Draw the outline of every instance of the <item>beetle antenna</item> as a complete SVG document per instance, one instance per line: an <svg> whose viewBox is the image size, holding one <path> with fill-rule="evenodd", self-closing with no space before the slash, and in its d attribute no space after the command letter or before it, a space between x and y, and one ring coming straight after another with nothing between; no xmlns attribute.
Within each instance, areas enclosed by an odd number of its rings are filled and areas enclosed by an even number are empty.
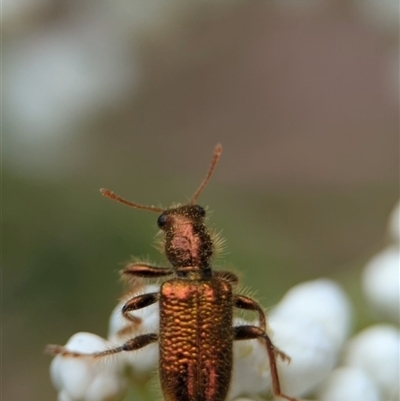
<svg viewBox="0 0 400 401"><path fill-rule="evenodd" d="M121 197L117 195L113 192L107 189L102 188L100 191L102 195L112 200L114 200L121 203L134 208L144 210L152 211L160 213L164 212L164 209L153 206L142 205L128 201Z"/></svg>
<svg viewBox="0 0 400 401"><path fill-rule="evenodd" d="M204 179L192 197L189 204L194 204L202 191L207 184L215 168L220 156L222 152L222 146L219 144L215 147L213 157L208 171Z"/></svg>

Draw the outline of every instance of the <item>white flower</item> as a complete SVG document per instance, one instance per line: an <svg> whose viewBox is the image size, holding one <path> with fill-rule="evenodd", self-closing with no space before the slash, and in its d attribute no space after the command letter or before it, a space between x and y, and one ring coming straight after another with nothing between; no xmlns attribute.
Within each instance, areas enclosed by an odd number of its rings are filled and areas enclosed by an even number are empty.
<svg viewBox="0 0 400 401"><path fill-rule="evenodd" d="M362 282L364 294L372 308L377 313L383 315L383 317L388 318L399 324L400 310L400 210L400 203L398 203L391 214L388 225L388 230L390 235L391 243L387 248L373 257L366 265L363 273Z"/></svg>
<svg viewBox="0 0 400 401"><path fill-rule="evenodd" d="M328 280L317 280L298 285L290 290L269 316L269 334L273 343L291 358L291 364L278 360L279 374L283 392L287 395L294 396L299 396L310 391L328 375L336 364L339 349L349 331L350 309L349 303L345 295L338 285ZM265 395L271 391L271 380L269 364L265 346L261 341L236 341L234 345L234 363L233 374L228 400L244 395ZM250 324L239 319L235 319L235 325L244 324Z"/></svg>
<svg viewBox="0 0 400 401"><path fill-rule="evenodd" d="M366 298L374 310L379 313L395 322L399 322L400 304L400 270L400 248L397 246L391 246L375 256L369 261L364 270L362 280L363 290Z"/></svg>
<svg viewBox="0 0 400 401"><path fill-rule="evenodd" d="M75 356L59 354L52 361L50 370L53 383L59 392L58 401L117 401L123 398L128 386L128 380L141 384L145 383L152 375L158 364L158 344L150 344L142 349L131 352L122 352L96 360L91 356ZM158 332L159 320L159 312L158 303L131 313L131 315L140 319L136 324L122 316L122 308L127 301L134 296L144 293L159 292L159 285L142 285L138 284L132 288L131 292L123 297L110 316L109 341L94 334L88 333L78 333L72 336L65 346L66 350L84 354L89 354L104 351L121 345L129 339L145 333Z"/></svg>
<svg viewBox="0 0 400 401"><path fill-rule="evenodd" d="M399 399L399 384L400 370L399 366L400 360L400 330L394 326L388 325L376 325L363 330L351 339L347 345L344 357L344 364L362 369L379 388L384 400L394 401Z"/></svg>
<svg viewBox="0 0 400 401"><path fill-rule="evenodd" d="M318 396L321 401L339 401L344 400L361 401L395 401L399 400L400 350L400 333L398 327L394 326L381 324L366 328L349 340L345 347L343 358L344 366L335 370L319 389ZM400 203L392 213L389 222L389 229L391 244L384 250L371 259L365 268L362 278L363 290L370 306L375 312L377 317L390 318L397 323L399 322L399 273L400 255L399 251L400 223Z"/></svg>
<svg viewBox="0 0 400 401"><path fill-rule="evenodd" d="M331 372L337 360L340 347L346 336L349 329L350 309L347 299L341 289L334 283L328 280L317 280L299 285L289 291L268 317L269 322L268 334L275 345L292 359L290 364L277 358L280 380L284 394L295 397L308 393ZM56 356L53 361L51 370L54 384L59 390L59 401L99 401L118 400L125 393L128 378L138 384L146 383L158 366L158 344L150 344L142 349L131 352L122 352L105 359L104 364L89 357ZM65 347L72 351L87 353L95 352L121 345L129 339L142 334L158 332L159 320L159 310L158 303L130 313L134 321L129 320L122 316L122 307L132 297L146 293L155 293L159 291L159 285L148 285L136 284L130 293L123 297L110 316L109 341L88 333L81 333L74 335ZM259 397L271 393L271 377L269 361L265 343L260 340L234 341L234 361L231 385L227 399L232 400L242 396ZM258 322L250 322L235 317L234 325L258 325Z"/></svg>
<svg viewBox="0 0 400 401"><path fill-rule="evenodd" d="M130 313L130 315L140 319L139 323L133 323L122 316L122 308L127 301L133 297L141 294L159 292L160 285L150 285L136 286L130 293L123 297L114 309L111 315L109 323L109 340L119 345L136 336L149 333L158 333L159 329L159 307L158 302L149 306ZM159 351L158 343L154 343L148 345L141 349L130 352L123 352L121 357L124 358L124 363L129 369L129 378L136 382L142 383L148 380L157 368Z"/></svg>
<svg viewBox="0 0 400 401"><path fill-rule="evenodd" d="M355 401L379 401L381 400L379 392L375 385L364 371L360 369L352 367L341 367L334 370L327 380L323 384L318 392L318 401L344 401L348 400Z"/></svg>
<svg viewBox="0 0 400 401"><path fill-rule="evenodd" d="M127 381L121 373L120 365L114 357L103 364L100 360L96 361L91 357L82 357L66 356L59 354L54 357L50 367L50 372L53 384L59 390L58 401L117 401L122 399L127 389ZM84 354L102 351L113 347L115 345L92 333L79 332L72 336L65 346L67 350Z"/></svg>
<svg viewBox="0 0 400 401"><path fill-rule="evenodd" d="M270 387L271 380L270 375L269 361L265 344L261 341L253 340L247 340L245 341L235 341L233 347L233 369L229 393L227 399L231 400L243 394L252 395L267 393ZM239 318L234 319L234 326L257 324L259 322L249 322Z"/></svg>
<svg viewBox="0 0 400 401"><path fill-rule="evenodd" d="M320 279L299 284L289 290L280 302L273 310L271 314L271 319L276 316L284 316L288 320L292 320L297 316L303 319L308 317L310 321L319 323L326 331L326 333L334 343L337 351L342 346L349 334L351 323L351 306L347 296L338 284L328 279Z"/></svg>

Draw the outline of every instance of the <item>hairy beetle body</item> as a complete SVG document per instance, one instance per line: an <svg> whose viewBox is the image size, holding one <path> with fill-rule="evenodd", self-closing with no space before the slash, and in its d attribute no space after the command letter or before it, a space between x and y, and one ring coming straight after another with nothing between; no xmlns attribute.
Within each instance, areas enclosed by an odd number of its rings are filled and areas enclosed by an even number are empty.
<svg viewBox="0 0 400 401"><path fill-rule="evenodd" d="M219 145L215 148L213 160L206 176L188 204L164 209L158 207L142 205L128 201L105 189L101 190L102 194L111 199L138 209L160 212L157 222L158 226L164 233L164 251L172 267L160 267L142 263L130 263L122 272L124 277L166 278L159 292L137 295L128 300L122 309L122 315L134 324L139 323L133 312L159 302L160 318L160 325L158 333L146 333L132 338L119 347L92 354L83 354L69 351L60 346L48 346L48 352L73 357L93 356L102 357L121 352L137 350L157 341L160 348L159 371L162 390L166 401L225 401L230 387L232 368L232 350L234 341L249 340L263 341L269 360L273 395L292 401L299 401L286 395L281 391L276 361L277 357L289 361L289 357L275 347L268 335L265 314L257 302L246 296L232 293L232 286L238 282L236 275L228 271L214 271L211 266L211 260L214 250L214 243L204 221L206 213L205 209L194 203L209 179L223 149ZM244 325L232 327L233 308L252 311L258 313L259 325Z"/></svg>

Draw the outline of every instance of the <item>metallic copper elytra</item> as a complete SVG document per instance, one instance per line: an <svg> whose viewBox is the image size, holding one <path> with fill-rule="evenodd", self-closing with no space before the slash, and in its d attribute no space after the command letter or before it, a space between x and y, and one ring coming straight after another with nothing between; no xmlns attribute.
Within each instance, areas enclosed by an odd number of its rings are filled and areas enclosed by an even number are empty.
<svg viewBox="0 0 400 401"><path fill-rule="evenodd" d="M232 288L238 281L237 276L229 271L213 271L211 265L211 260L214 250L214 242L204 222L206 211L195 202L208 181L216 165L222 150L221 146L217 144L211 164L205 178L187 205L166 209L129 202L106 189L100 190L104 196L132 207L161 213L157 222L165 237L164 251L172 267L158 267L143 263L130 263L122 272L124 277L139 277L156 278L173 276L162 284L159 292L139 295L132 298L123 306L122 313L127 320L137 324L131 312L159 302L160 316L159 332L140 335L128 341L119 347L102 352L90 354L95 357L102 357L124 351L133 351L155 342L159 342L159 372L162 391L166 401L222 401L226 400L231 380L233 353L233 341L254 339L263 342L269 359L272 382L272 389L275 396L291 401L299 401L284 394L280 388L276 359L291 360L285 354L274 346L266 332L266 320L264 312L257 302L243 295L234 294ZM232 327L234 308L257 312L259 319L259 327L251 325ZM72 352L60 346L48 346L49 353L80 358L83 354Z"/></svg>
<svg viewBox="0 0 400 401"><path fill-rule="evenodd" d="M232 367L232 344L233 338L232 323L233 297L231 287L228 282L215 278L205 281L193 281L179 278L167 281L162 285L160 293L160 332L159 336L160 352L160 379L165 399L169 401L176 401L225 400L229 386Z"/></svg>

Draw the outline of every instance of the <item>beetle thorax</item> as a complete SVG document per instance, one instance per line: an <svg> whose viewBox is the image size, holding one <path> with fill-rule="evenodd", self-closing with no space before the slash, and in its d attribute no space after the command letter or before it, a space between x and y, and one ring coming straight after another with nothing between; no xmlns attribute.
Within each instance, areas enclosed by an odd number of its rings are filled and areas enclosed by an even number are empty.
<svg viewBox="0 0 400 401"><path fill-rule="evenodd" d="M211 238L203 222L190 216L180 214L170 215L171 222L166 234L165 252L171 264L176 268L192 267L191 271L209 269L210 261L213 251L213 246Z"/></svg>

